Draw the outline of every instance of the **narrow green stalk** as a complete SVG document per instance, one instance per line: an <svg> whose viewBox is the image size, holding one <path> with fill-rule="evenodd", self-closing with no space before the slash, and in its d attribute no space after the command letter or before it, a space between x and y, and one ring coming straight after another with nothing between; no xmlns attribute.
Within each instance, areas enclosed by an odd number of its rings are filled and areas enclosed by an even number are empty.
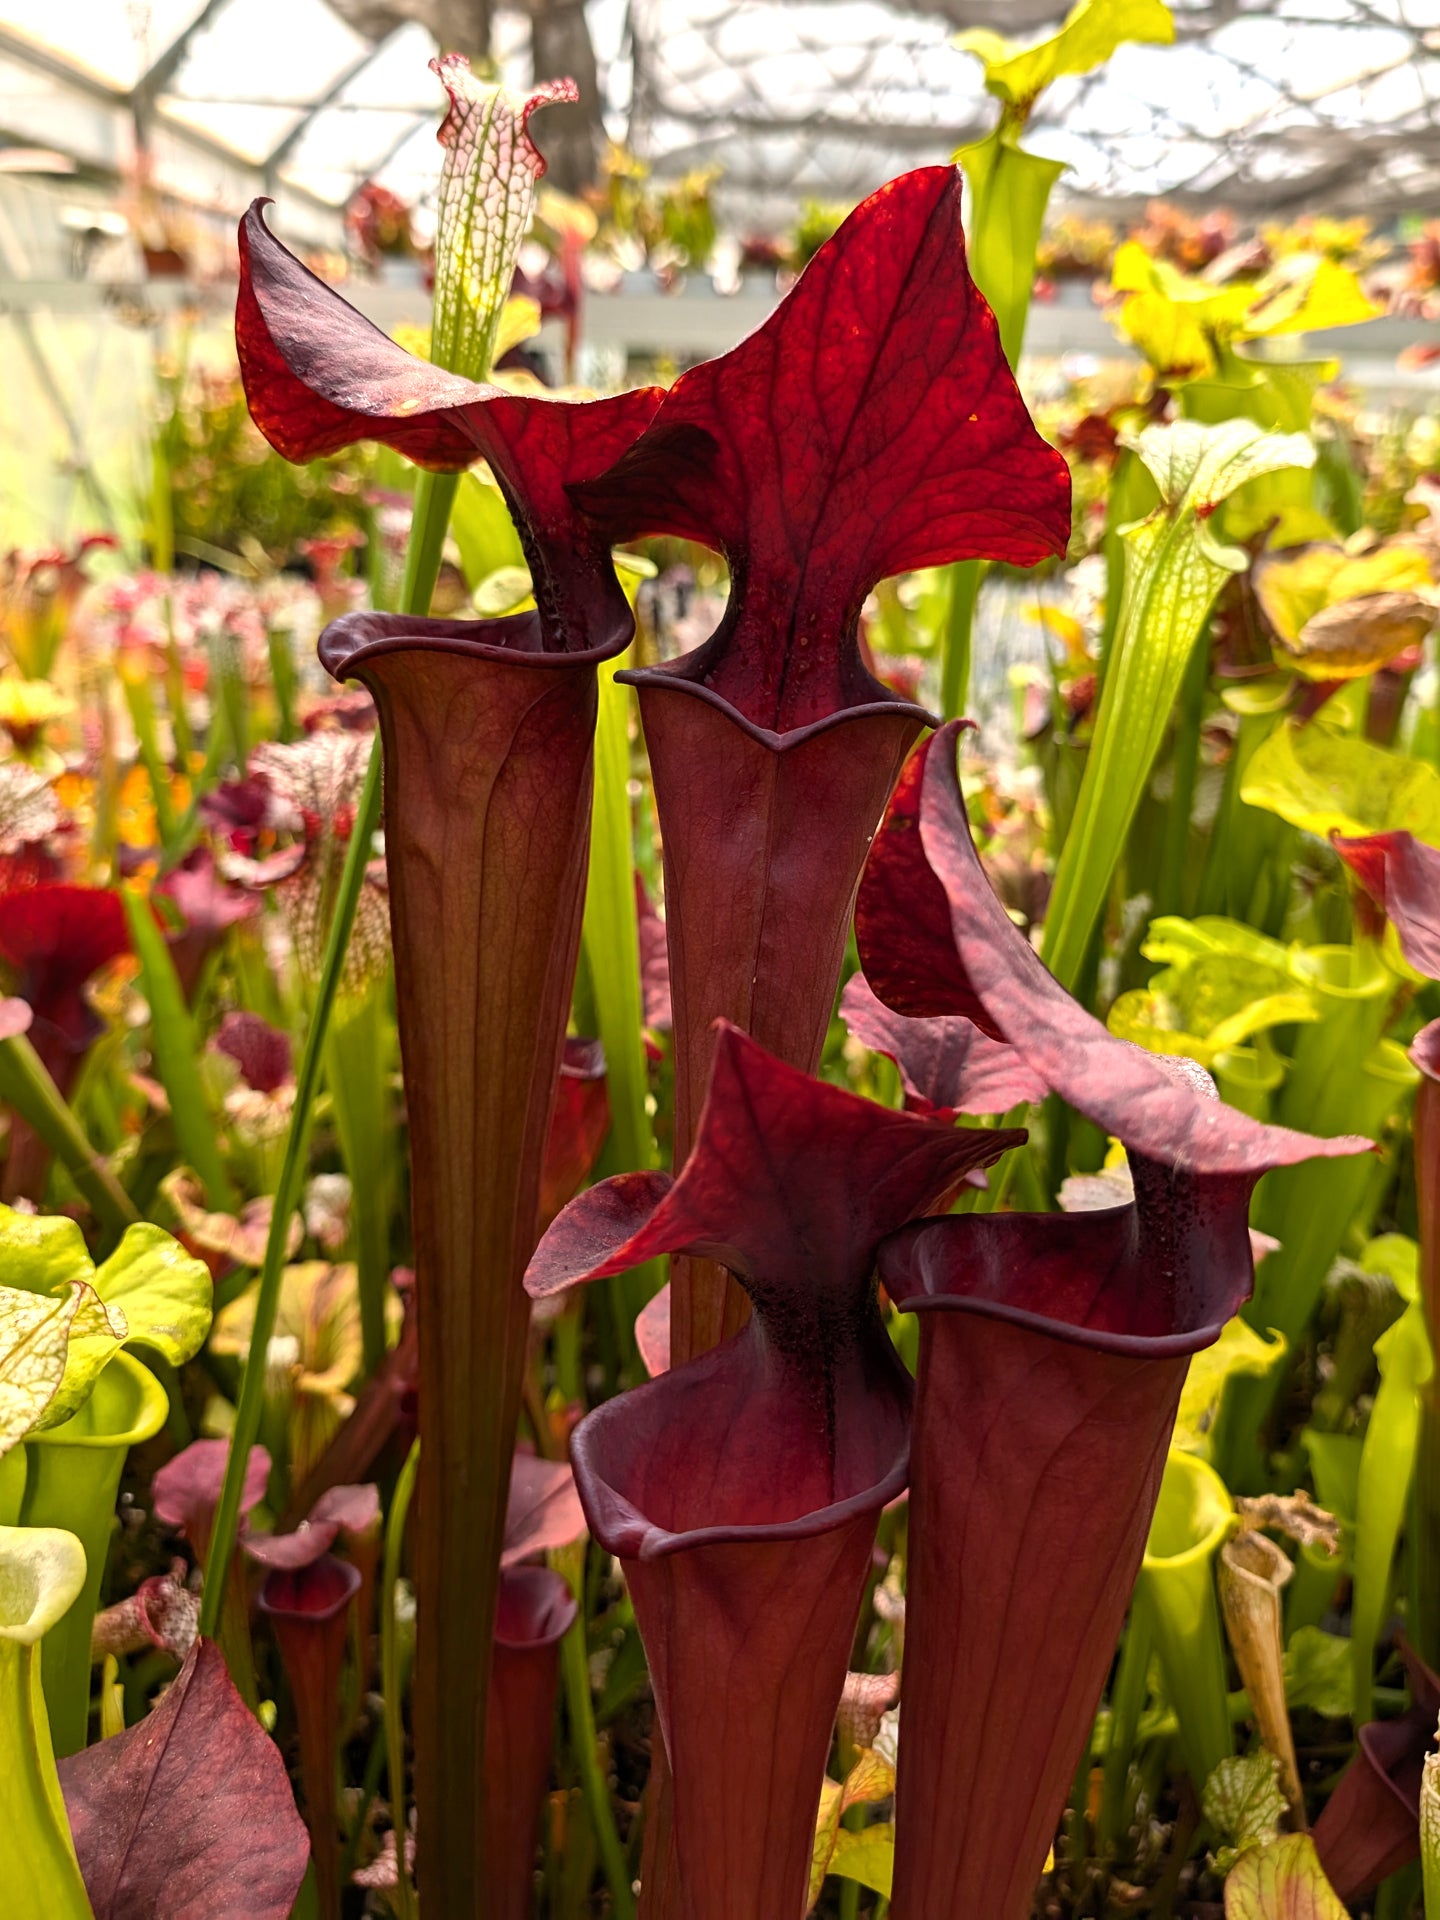
<svg viewBox="0 0 1440 1920"><path fill-rule="evenodd" d="M278 738L285 743L294 741L298 731L295 715L295 698L297 683L292 637L288 630L272 629L267 632L267 648L277 706Z"/></svg>
<svg viewBox="0 0 1440 1920"><path fill-rule="evenodd" d="M1155 914L1180 914L1185 910L1191 815L1194 800L1209 661L1209 649L1200 644L1192 652L1181 689L1173 747L1173 787L1165 822L1163 856L1155 906Z"/></svg>
<svg viewBox="0 0 1440 1920"><path fill-rule="evenodd" d="M345 996L333 1017L324 1064L344 1163L351 1182L352 1251L356 1262L365 1375L372 1375L384 1358L387 1344L384 1317L385 1288L389 1271L389 1244L392 1196L392 1142L387 1128L394 1035L386 1006L385 977L379 978L357 996Z"/></svg>
<svg viewBox="0 0 1440 1920"><path fill-rule="evenodd" d="M223 632L213 637L209 649L211 679L218 692L218 703L224 713L236 764L242 777L246 773L250 746L248 699L239 657L239 642L229 633Z"/></svg>
<svg viewBox="0 0 1440 1920"><path fill-rule="evenodd" d="M121 678L135 733L137 748L150 783L156 819L156 830L163 845L173 834L175 823L170 771L164 762L159 749L154 706L148 677L121 672Z"/></svg>
<svg viewBox="0 0 1440 1920"><path fill-rule="evenodd" d="M264 1410L265 1362L276 1319L290 1217L299 1201L327 1032L381 808L381 751L377 736L347 850L309 1026L298 1068L294 1114L287 1140L257 1294L250 1348L244 1370L224 1485L216 1515L199 1629L213 1636L218 1621L229 1565L234 1553L246 1460L258 1434ZM427 608L438 572L456 476L422 473L417 481L415 519L406 563L403 607L416 614Z"/></svg>
<svg viewBox="0 0 1440 1920"><path fill-rule="evenodd" d="M169 449L170 433L168 424L156 432L152 444L151 527L151 564L158 574L169 574L174 568L174 523L172 477Z"/></svg>
<svg viewBox="0 0 1440 1920"><path fill-rule="evenodd" d="M184 671L174 625L173 597L167 592L163 601L167 633L165 679L166 700L175 744L177 764L188 773L194 742L186 705Z"/></svg>
<svg viewBox="0 0 1440 1920"><path fill-rule="evenodd" d="M406 1818L404 1729L399 1641L395 1602L405 1527L418 1469L420 1445L417 1437L411 1447L395 1487L386 1526L382 1584L381 1660L386 1758L392 1823L395 1832L397 1880L394 1898L399 1920L415 1920L416 1907L405 1854Z"/></svg>
<svg viewBox="0 0 1440 1920"><path fill-rule="evenodd" d="M1374 1655L1389 1608L1394 1564L1409 1500L1421 1424L1422 1395L1435 1370L1422 1305L1418 1300L1374 1343L1380 1379L1362 1446L1353 1545L1353 1593L1351 1631L1352 1713L1356 1726L1374 1718Z"/></svg>
<svg viewBox="0 0 1440 1920"><path fill-rule="evenodd" d="M584 1544L552 1554L552 1563L568 1579L578 1604L577 1617L562 1641L562 1672L573 1754L580 1772L582 1789L596 1836L610 1894L612 1920L636 1920L630 1865L615 1826L609 1786L600 1765L590 1681L584 1583Z"/></svg>
<svg viewBox="0 0 1440 1920"><path fill-rule="evenodd" d="M27 1036L22 1035L0 1042L0 1102L15 1110L55 1154L105 1229L118 1235L141 1218L139 1212L102 1158L96 1153Z"/></svg>
<svg viewBox="0 0 1440 1920"><path fill-rule="evenodd" d="M200 1631L214 1635L237 1527L244 1465L257 1438L264 1410L265 1359L273 1333L286 1254L287 1225L299 1201L307 1157L325 1036L380 809L380 753L377 739L357 812L324 957L316 1000L297 1075L295 1107L276 1193L256 1303L254 1326L242 1382L225 1482L216 1516L210 1563L202 1602Z"/></svg>
<svg viewBox="0 0 1440 1920"><path fill-rule="evenodd" d="M1226 768L1221 802L1210 834L1196 905L1197 913L1223 914L1274 933L1262 915L1275 889L1266 869L1278 862L1285 882L1281 898L1288 901L1289 852L1296 831L1275 815L1246 805L1240 791L1253 756L1281 719L1290 689L1277 681L1230 687L1223 695L1224 706L1238 719L1234 743Z"/></svg>
<svg viewBox="0 0 1440 1920"><path fill-rule="evenodd" d="M175 1133L184 1159L200 1178L211 1208L235 1213L239 1205L219 1148L214 1121L204 1094L198 1068L199 1046L175 967L148 901L127 888L121 892L134 950L140 960L142 987L150 1008L152 1042L158 1074L168 1096Z"/></svg>
<svg viewBox="0 0 1440 1920"><path fill-rule="evenodd" d="M582 935L585 969L606 1062L606 1083L611 1119L606 1158L616 1172L649 1169L657 1164L657 1151L648 1106L649 1087L644 1045L632 820L630 797L630 689L615 682L616 661L598 670L598 705L590 861ZM633 1352L633 1318L661 1282L660 1263L652 1263L626 1278L618 1335L628 1353Z"/></svg>
<svg viewBox="0 0 1440 1920"><path fill-rule="evenodd" d="M399 601L399 612L426 615L439 571L450 514L461 475L420 470L416 480L411 530Z"/></svg>
<svg viewBox="0 0 1440 1920"><path fill-rule="evenodd" d="M1140 1718L1148 1696L1148 1679L1153 1643L1146 1609L1133 1607L1119 1656L1114 1685L1111 1692L1109 1741L1104 1764L1097 1847L1102 1856L1111 1851L1121 1836L1130 1765Z"/></svg>
<svg viewBox="0 0 1440 1920"><path fill-rule="evenodd" d="M968 561L955 564L948 569L950 596L943 638L941 710L945 719L963 718L968 700L972 650L972 629L980 588L986 569L982 561Z"/></svg>
<svg viewBox="0 0 1440 1920"><path fill-rule="evenodd" d="M216 785L223 762L226 740L226 729L212 718L207 741L204 765L192 781L192 797L184 813L176 823L170 836L163 841L158 865L161 876L171 870L190 849L195 836L201 799Z"/></svg>

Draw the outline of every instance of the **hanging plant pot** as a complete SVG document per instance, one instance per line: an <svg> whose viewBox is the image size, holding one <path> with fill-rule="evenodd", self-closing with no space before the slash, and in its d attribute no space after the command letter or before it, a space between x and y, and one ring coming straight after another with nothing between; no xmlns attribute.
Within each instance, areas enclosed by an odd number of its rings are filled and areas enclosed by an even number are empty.
<svg viewBox="0 0 1440 1920"><path fill-rule="evenodd" d="M169 1408L165 1392L157 1378L130 1355L121 1351L103 1369L87 1402L68 1420L50 1430L31 1435L25 1444L28 1464L21 1518L25 1527L61 1527L79 1537L88 1562L84 1587L75 1603L45 1636L42 1672L55 1752L64 1757L86 1745L91 1670L90 1641L107 1555L120 1477L129 1448L155 1437L163 1425Z"/></svg>

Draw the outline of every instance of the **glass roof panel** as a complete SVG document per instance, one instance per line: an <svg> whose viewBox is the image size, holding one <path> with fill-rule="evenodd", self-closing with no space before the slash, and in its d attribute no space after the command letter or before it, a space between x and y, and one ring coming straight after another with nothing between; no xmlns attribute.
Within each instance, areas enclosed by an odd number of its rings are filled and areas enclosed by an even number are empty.
<svg viewBox="0 0 1440 1920"><path fill-rule="evenodd" d="M207 0L5 0L0 23L41 47L62 55L76 66L118 88L128 91L204 10Z"/></svg>
<svg viewBox="0 0 1440 1920"><path fill-rule="evenodd" d="M1158 192L1221 196L1255 213L1323 203L1336 213L1430 212L1440 165L1440 0L1174 0L1179 46L1122 48L1103 74L1055 86L1040 105L1027 143L1068 163L1060 194L1135 202ZM712 159L725 167L716 198L729 225L757 231L789 224L801 196L853 201L903 168L940 159L992 126L997 108L983 94L979 64L952 44L957 28L986 24L1017 35L1040 34L1063 16L1065 0L587 0L605 124L665 177ZM92 90L84 115L59 110L64 78L24 66L27 42L115 88L123 128L123 95L193 26L163 99L168 180L183 174L186 128L234 156L237 179L271 165L280 181L337 207L372 174L420 206L432 197L442 156L434 137L444 99L426 69L440 0L5 0L0 30L0 140L35 140L37 115L74 128L75 157L104 164ZM529 12L514 0L494 12L494 49L508 80L530 82ZM214 156L194 164L197 197L216 191Z"/></svg>

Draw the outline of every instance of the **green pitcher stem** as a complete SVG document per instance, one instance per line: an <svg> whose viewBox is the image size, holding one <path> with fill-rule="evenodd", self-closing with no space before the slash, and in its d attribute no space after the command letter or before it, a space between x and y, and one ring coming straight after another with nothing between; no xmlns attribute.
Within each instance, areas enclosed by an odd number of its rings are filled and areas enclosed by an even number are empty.
<svg viewBox="0 0 1440 1920"><path fill-rule="evenodd" d="M1163 858L1154 914L1179 914L1185 912L1191 817L1198 771L1206 686L1209 670L1209 649L1202 639L1192 653L1182 685L1173 745L1173 787L1165 819Z"/></svg>
<svg viewBox="0 0 1440 1920"><path fill-rule="evenodd" d="M1362 1200L1371 1173L1363 1157L1341 1165L1317 1161L1267 1174L1257 1192L1252 1214L1254 1226L1281 1242L1258 1270L1255 1296L1242 1310L1248 1323L1263 1334L1277 1329L1292 1347L1302 1338L1319 1302L1323 1281ZM1327 1008L1320 1020L1301 1028L1295 1063L1273 1116L1280 1123L1327 1135L1350 1129L1378 1139L1391 1113L1407 1097L1418 1077L1400 1048L1388 1040L1372 1045L1373 1034L1388 1010L1389 992L1345 1001ZM1256 1493L1266 1489L1265 1457L1261 1436L1286 1377L1284 1368L1264 1375L1235 1378L1226 1392L1214 1455L1229 1486L1237 1493Z"/></svg>
<svg viewBox="0 0 1440 1920"><path fill-rule="evenodd" d="M1124 1829L1124 1811L1130 1763L1141 1717L1148 1695L1148 1677L1153 1645L1149 1613L1143 1605L1133 1608L1122 1643L1110 1703L1109 1741L1103 1771L1101 1803L1097 1836L1097 1848L1103 1855L1115 1844Z"/></svg>
<svg viewBox="0 0 1440 1920"><path fill-rule="evenodd" d="M324 1066L344 1163L351 1182L351 1233L360 1309L364 1376L372 1376L385 1356L387 1342L384 1312L389 1265L389 1236L393 1187L387 1126L393 1035L388 1026L383 975L357 996L347 996L332 1019Z"/></svg>
<svg viewBox="0 0 1440 1920"><path fill-rule="evenodd" d="M1177 1714L1182 1754L1198 1798L1213 1769L1233 1752L1226 1665L1215 1582L1215 1559L1232 1525L1232 1506L1226 1487L1212 1468L1194 1456L1172 1449L1135 1595L1133 1612L1144 1612L1161 1665L1166 1693Z"/></svg>
<svg viewBox="0 0 1440 1920"><path fill-rule="evenodd" d="M215 1635L237 1534L246 1461L259 1433L264 1407L265 1362L276 1319L287 1246L287 1225L300 1197L326 1037L381 809L381 750L377 733L341 875L310 1022L297 1072L295 1106L274 1203L224 1484L216 1514L200 1620L200 1632ZM448 518L458 476L421 473L416 483L414 520L406 564L401 610L418 615L427 610L439 568Z"/></svg>
<svg viewBox="0 0 1440 1920"><path fill-rule="evenodd" d="M615 1826L609 1786L599 1760L590 1678L584 1591L584 1544L552 1554L552 1562L568 1581L577 1601L577 1615L562 1641L562 1674L572 1751L581 1776L581 1784L599 1848L610 1896L612 1920L636 1920L630 1867Z"/></svg>
<svg viewBox="0 0 1440 1920"><path fill-rule="evenodd" d="M634 856L630 798L629 687L615 683L616 661L599 667L591 846L582 935L583 969L606 1062L606 1083L611 1119L603 1162L608 1172L630 1172L654 1167L658 1157L648 1106L649 1085L644 1043ZM614 1281L615 1336L627 1363L635 1356L633 1325L637 1313L664 1281L663 1262L652 1262Z"/></svg>
<svg viewBox="0 0 1440 1920"><path fill-rule="evenodd" d="M385 1746L392 1822L396 1838L396 1873L395 1904L399 1920L415 1920L416 1906L404 1845L407 1833L405 1742L396 1597L405 1528L419 1464L420 1443L418 1437L412 1444L396 1484L386 1525L382 1579L381 1662Z"/></svg>
<svg viewBox="0 0 1440 1920"><path fill-rule="evenodd" d="M0 1829L5 1833L5 1910L16 1920L92 1920L92 1910L79 1870L56 1771L41 1677L41 1643L18 1644L0 1633Z"/></svg>
<svg viewBox="0 0 1440 1920"><path fill-rule="evenodd" d="M943 635L941 710L945 720L964 717L969 694L973 624L980 588L986 569L982 561L956 563L948 569L950 595Z"/></svg>
<svg viewBox="0 0 1440 1920"><path fill-rule="evenodd" d="M108 1558L121 1473L130 1447L153 1437L165 1425L169 1400L157 1379L130 1354L119 1353L103 1370L87 1403L67 1421L27 1440L28 1472L21 1517L24 1527L60 1528L77 1536L86 1555L86 1578L78 1598L43 1639L44 1686L54 1747L63 1756L86 1746L91 1688L91 1634Z"/></svg>

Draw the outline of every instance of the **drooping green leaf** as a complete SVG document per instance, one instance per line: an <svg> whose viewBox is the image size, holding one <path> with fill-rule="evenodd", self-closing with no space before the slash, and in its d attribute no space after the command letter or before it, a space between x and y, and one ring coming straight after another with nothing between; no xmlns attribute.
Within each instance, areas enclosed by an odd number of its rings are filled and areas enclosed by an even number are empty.
<svg viewBox="0 0 1440 1920"><path fill-rule="evenodd" d="M1266 1845L1278 1837L1286 1811L1286 1801L1280 1785L1280 1763L1276 1756L1263 1749L1247 1757L1230 1757L1215 1767L1203 1790L1203 1809L1207 1822L1237 1850Z"/></svg>
<svg viewBox="0 0 1440 1920"><path fill-rule="evenodd" d="M1184 420L1145 429L1132 444L1158 484L1161 502L1146 519L1122 531L1126 546L1124 601L1107 671L1100 712L1070 832L1061 857L1045 930L1044 959L1060 980L1073 987L1142 794L1159 753L1190 655L1221 584L1246 564L1244 552L1218 543L1210 525L1217 506L1241 483L1266 473L1313 463L1313 447L1304 436L1267 434L1251 421L1234 420L1210 427Z"/></svg>
<svg viewBox="0 0 1440 1920"><path fill-rule="evenodd" d="M1219 915L1201 915L1190 921L1177 916L1161 916L1152 921L1140 948L1146 958L1173 966L1181 966L1218 955L1237 959L1282 977L1287 972L1291 949L1242 922Z"/></svg>
<svg viewBox="0 0 1440 1920"><path fill-rule="evenodd" d="M1310 1836L1294 1833L1242 1855L1225 1883L1225 1920L1347 1920L1346 1910L1326 1878Z"/></svg>
<svg viewBox="0 0 1440 1920"><path fill-rule="evenodd" d="M985 88L1024 118L1041 92L1058 77L1088 73L1108 60L1122 42L1133 41L1170 45L1174 39L1174 24L1170 9L1159 0L1077 0L1057 33L1036 45L1026 46L987 29L976 29L957 35L956 46L977 56L985 66Z"/></svg>
<svg viewBox="0 0 1440 1920"><path fill-rule="evenodd" d="M1335 831L1351 836L1405 829L1430 845L1440 845L1440 774L1428 763L1384 748L1318 719L1305 726L1280 724L1254 752L1241 785L1241 799L1322 838Z"/></svg>
<svg viewBox="0 0 1440 1920"><path fill-rule="evenodd" d="M222 1211L237 1211L238 1202L219 1148L216 1128L199 1074L200 1049L175 966L148 902L128 887L122 893L133 946L141 964L141 982L151 1013L151 1038L158 1073L169 1099L173 1125L184 1159L202 1179L210 1205Z"/></svg>
<svg viewBox="0 0 1440 1920"><path fill-rule="evenodd" d="M1134 989L1116 999L1106 1022L1118 1036L1160 1052L1185 1055L1210 1068L1218 1056L1241 1046L1259 1034L1277 1026L1312 1021L1319 1016L1311 998L1296 988L1266 994L1261 983L1248 978L1243 964L1222 957L1186 970L1166 970L1146 989Z"/></svg>
<svg viewBox="0 0 1440 1920"><path fill-rule="evenodd" d="M1415 1240L1404 1234L1393 1232L1371 1238L1360 1254L1359 1264L1365 1271L1382 1275L1389 1279L1407 1306L1416 1300L1419 1289L1419 1247Z"/></svg>
<svg viewBox="0 0 1440 1920"><path fill-rule="evenodd" d="M1318 1626L1299 1627L1290 1639L1284 1655L1285 1695L1291 1710L1307 1708L1329 1719L1346 1719L1350 1716L1352 1702L1350 1641L1346 1637L1329 1633Z"/></svg>
<svg viewBox="0 0 1440 1920"><path fill-rule="evenodd" d="M1434 1363L1422 1303L1418 1298L1374 1344L1380 1378L1361 1452L1353 1551L1354 1581L1351 1628L1353 1714L1357 1725L1373 1717L1373 1677L1375 1649L1385 1617L1392 1569L1407 1506L1420 1428L1420 1388L1431 1378Z"/></svg>
<svg viewBox="0 0 1440 1920"><path fill-rule="evenodd" d="M1172 1444L1209 1459L1210 1437L1227 1382L1236 1375L1265 1376L1275 1367L1286 1346L1280 1335L1267 1340L1238 1316L1226 1324L1218 1340L1191 1359L1180 1400Z"/></svg>

